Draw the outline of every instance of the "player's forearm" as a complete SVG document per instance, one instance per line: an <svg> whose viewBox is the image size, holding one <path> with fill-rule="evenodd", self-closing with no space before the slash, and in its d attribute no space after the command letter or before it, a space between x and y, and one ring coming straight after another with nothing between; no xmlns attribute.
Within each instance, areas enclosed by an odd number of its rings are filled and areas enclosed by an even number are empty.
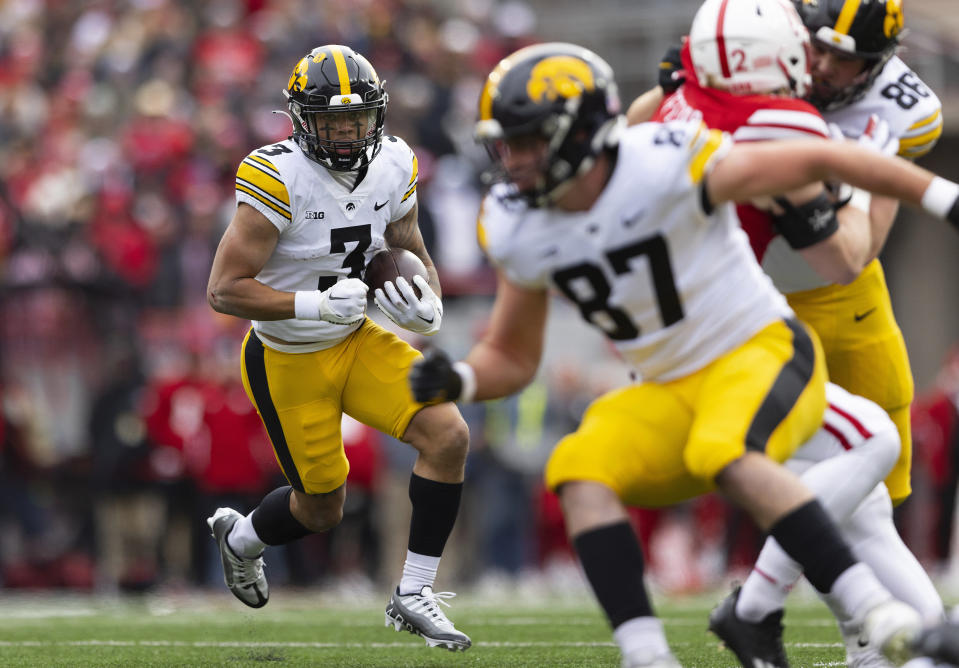
<svg viewBox="0 0 959 668"><path fill-rule="evenodd" d="M933 174L902 159L886 157L852 143L802 140L784 141L768 141L737 145L715 167L709 177L708 185L711 202L717 203L730 200L742 202L795 190L814 182L841 181L866 190L918 205L925 189L929 185Z"/></svg>
<svg viewBox="0 0 959 668"><path fill-rule="evenodd" d="M293 318L295 314L295 293L278 291L252 278L240 278L234 280L219 282L209 287L208 300L212 308L218 312L246 319L267 321Z"/></svg>
<svg viewBox="0 0 959 668"><path fill-rule="evenodd" d="M715 203L727 201L750 201L760 197L796 189L805 184L817 181L841 181L876 194L893 198L922 208L928 212L959 227L959 186L901 158L887 157L851 143L800 141L764 142L737 146L713 168L707 184L710 200Z"/></svg>
<svg viewBox="0 0 959 668"><path fill-rule="evenodd" d="M893 198L920 207L924 193L931 183L934 174L903 159L880 155L868 149L847 143L842 145L830 145L829 150L822 152L817 165L811 167L812 171L818 171L817 177L826 180L830 179L842 181L876 194Z"/></svg>
<svg viewBox="0 0 959 668"><path fill-rule="evenodd" d="M871 225L871 250L869 260L875 259L882 250L895 219L899 206L898 200L879 196L871 197L869 214Z"/></svg>
<svg viewBox="0 0 959 668"><path fill-rule="evenodd" d="M630 104L626 114L628 125L634 125L643 122L649 121L664 98L664 93L663 88L657 85L639 96Z"/></svg>
<svg viewBox="0 0 959 668"><path fill-rule="evenodd" d="M527 357L502 349L484 340L476 344L464 360L474 370L476 381L476 388L473 400L480 401L504 397L517 393L529 384L535 376L539 360L525 359Z"/></svg>
<svg viewBox="0 0 959 668"><path fill-rule="evenodd" d="M835 281L841 284L847 284L856 278L865 266L871 260L872 244L871 224L868 212L861 210L851 203L837 211L840 228L837 242L840 262L845 274Z"/></svg>

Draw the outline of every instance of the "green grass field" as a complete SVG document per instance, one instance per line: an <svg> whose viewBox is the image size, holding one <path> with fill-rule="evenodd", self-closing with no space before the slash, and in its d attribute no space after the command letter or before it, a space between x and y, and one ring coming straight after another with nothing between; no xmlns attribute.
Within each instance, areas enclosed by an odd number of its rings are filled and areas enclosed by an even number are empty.
<svg viewBox="0 0 959 668"><path fill-rule="evenodd" d="M421 639L383 627L383 604L369 600L344 605L343 598L323 592L274 591L270 604L258 612L244 607L227 594L187 594L115 599L84 597L0 595L0 666L49 666L278 666L385 667L419 666L512 668L517 667L619 667L619 656L603 617L590 596L550 597L536 602L459 596L448 613L475 643L465 654L427 647ZM684 667L738 667L737 659L705 631L706 615L721 593L694 597L655 598L656 610L664 620L671 646ZM794 666L844 666L844 653L836 629L824 606L806 596L797 596L786 610L786 647Z"/></svg>

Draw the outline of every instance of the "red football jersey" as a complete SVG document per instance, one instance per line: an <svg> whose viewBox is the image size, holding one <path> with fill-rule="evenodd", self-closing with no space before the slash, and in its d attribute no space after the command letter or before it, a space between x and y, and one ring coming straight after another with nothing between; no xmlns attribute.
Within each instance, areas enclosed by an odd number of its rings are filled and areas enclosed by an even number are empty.
<svg viewBox="0 0 959 668"><path fill-rule="evenodd" d="M684 84L661 102L652 120L661 121L699 119L709 127L729 132L737 142L804 138L828 138L828 128L820 113L809 103L800 99L771 95L755 95L737 96L725 91L700 86L695 76L688 41L682 48L682 62L687 74ZM777 233L768 214L750 204L737 205L737 213L758 260L762 262L767 246Z"/></svg>

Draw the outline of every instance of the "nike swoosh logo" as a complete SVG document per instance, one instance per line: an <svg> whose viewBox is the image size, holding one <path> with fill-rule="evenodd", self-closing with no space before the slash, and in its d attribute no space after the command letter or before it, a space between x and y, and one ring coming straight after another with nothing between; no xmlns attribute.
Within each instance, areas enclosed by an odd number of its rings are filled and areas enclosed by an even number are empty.
<svg viewBox="0 0 959 668"><path fill-rule="evenodd" d="M418 315L419 318L425 322L429 324L432 324L434 320L434 318L427 319L424 317L420 315Z"/></svg>
<svg viewBox="0 0 959 668"><path fill-rule="evenodd" d="M860 314L858 313L854 313L854 321L858 322L866 318L876 310L876 307L874 307Z"/></svg>
<svg viewBox="0 0 959 668"><path fill-rule="evenodd" d="M390 201L388 200L382 203L374 203L374 210L377 211L381 209L383 207Z"/></svg>
<svg viewBox="0 0 959 668"><path fill-rule="evenodd" d="M351 299L348 297L334 296L332 295L328 298L331 300L342 300Z"/></svg>

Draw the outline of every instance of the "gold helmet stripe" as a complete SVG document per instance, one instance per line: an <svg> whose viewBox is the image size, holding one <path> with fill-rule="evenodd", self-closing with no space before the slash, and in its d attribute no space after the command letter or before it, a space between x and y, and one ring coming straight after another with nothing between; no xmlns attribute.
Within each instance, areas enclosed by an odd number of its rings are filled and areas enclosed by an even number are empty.
<svg viewBox="0 0 959 668"><path fill-rule="evenodd" d="M339 79L341 89L340 94L345 96L351 94L351 89L348 70L345 61L342 51L339 46L330 46L332 53Z"/></svg>
<svg viewBox="0 0 959 668"><path fill-rule="evenodd" d="M848 35L862 0L845 0L834 27L835 31L841 34Z"/></svg>

